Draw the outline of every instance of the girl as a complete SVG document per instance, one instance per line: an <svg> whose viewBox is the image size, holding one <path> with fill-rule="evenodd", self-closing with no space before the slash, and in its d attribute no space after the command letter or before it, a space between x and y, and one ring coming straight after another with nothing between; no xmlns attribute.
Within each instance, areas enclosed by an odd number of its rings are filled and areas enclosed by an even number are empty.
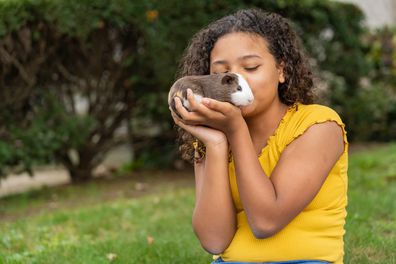
<svg viewBox="0 0 396 264"><path fill-rule="evenodd" d="M243 10L214 22L194 36L182 61L181 75L199 75L229 72L241 74L248 82L253 92L255 99L251 105L239 108L227 103L207 98L198 104L189 90L188 99L193 111L189 112L183 107L180 100L175 99L178 115L171 113L176 124L202 142L205 146L205 154L195 160L194 168L196 183L196 201L193 217L193 228L204 249L215 255L215 263L343 263L343 240L347 198L347 150L348 146L344 124L336 113L328 107L313 104L313 84L311 71L300 46L300 41L286 19L276 14L266 13L256 9ZM196 149L196 156L203 152Z"/></svg>

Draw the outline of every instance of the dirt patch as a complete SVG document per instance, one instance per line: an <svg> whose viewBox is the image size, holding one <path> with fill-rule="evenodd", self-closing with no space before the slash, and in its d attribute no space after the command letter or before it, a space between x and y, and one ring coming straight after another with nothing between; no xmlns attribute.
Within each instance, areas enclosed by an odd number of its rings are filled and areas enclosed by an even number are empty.
<svg viewBox="0 0 396 264"><path fill-rule="evenodd" d="M184 188L194 187L194 177L192 169L180 171L149 171L135 172L118 176L112 176L104 178L96 178L91 181L84 184L74 185L70 184L37 190L0 199L0 221L3 222L11 221L26 217L62 209L70 209L101 204L121 199L133 199L152 194Z"/></svg>

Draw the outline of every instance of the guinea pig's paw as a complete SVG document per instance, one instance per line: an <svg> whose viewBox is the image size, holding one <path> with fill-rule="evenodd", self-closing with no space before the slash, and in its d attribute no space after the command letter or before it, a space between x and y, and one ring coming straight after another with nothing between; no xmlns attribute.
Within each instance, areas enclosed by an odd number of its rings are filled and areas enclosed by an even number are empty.
<svg viewBox="0 0 396 264"><path fill-rule="evenodd" d="M191 111L190 103L189 103L188 99L184 98L183 97L182 103L185 108L189 111Z"/></svg>
<svg viewBox="0 0 396 264"><path fill-rule="evenodd" d="M188 99L187 98L183 98L182 102L184 107L189 111L192 111L192 108ZM199 104L202 102L202 98L203 98L202 96L197 94L193 94L193 97L196 103Z"/></svg>

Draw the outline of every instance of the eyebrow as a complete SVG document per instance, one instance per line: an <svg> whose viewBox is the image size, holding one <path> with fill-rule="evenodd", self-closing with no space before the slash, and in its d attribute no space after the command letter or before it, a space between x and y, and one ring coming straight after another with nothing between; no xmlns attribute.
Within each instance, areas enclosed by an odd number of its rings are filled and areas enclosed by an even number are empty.
<svg viewBox="0 0 396 264"><path fill-rule="evenodd" d="M239 61L248 59L253 58L261 58L259 59L263 58L258 55L252 54L248 54L250 55L245 55L238 58L237 60L239 60ZM213 61L212 65L215 64L227 64L227 61L225 60L218 60L214 62Z"/></svg>

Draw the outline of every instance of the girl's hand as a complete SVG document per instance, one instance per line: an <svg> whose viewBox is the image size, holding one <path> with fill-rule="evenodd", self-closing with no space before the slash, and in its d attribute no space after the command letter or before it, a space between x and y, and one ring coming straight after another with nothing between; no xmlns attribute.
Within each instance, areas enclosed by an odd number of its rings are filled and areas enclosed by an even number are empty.
<svg viewBox="0 0 396 264"><path fill-rule="evenodd" d="M197 125L188 125L184 123L182 119L180 119L172 110L172 116L175 123L175 124L179 126L191 134L205 144L205 146L217 146L221 144L223 144L228 145L226 136L223 132L218 130L203 126Z"/></svg>
<svg viewBox="0 0 396 264"><path fill-rule="evenodd" d="M238 107L226 102L221 102L213 99L207 98L203 98L201 104L196 102L192 92L189 88L187 91L187 98L189 102L190 107L192 111L190 112L185 109L182 104L179 98L175 98L176 109L181 118L182 123L186 125L202 125L210 127L222 131L227 135L236 131L241 124L245 122L242 116L241 111Z"/></svg>

